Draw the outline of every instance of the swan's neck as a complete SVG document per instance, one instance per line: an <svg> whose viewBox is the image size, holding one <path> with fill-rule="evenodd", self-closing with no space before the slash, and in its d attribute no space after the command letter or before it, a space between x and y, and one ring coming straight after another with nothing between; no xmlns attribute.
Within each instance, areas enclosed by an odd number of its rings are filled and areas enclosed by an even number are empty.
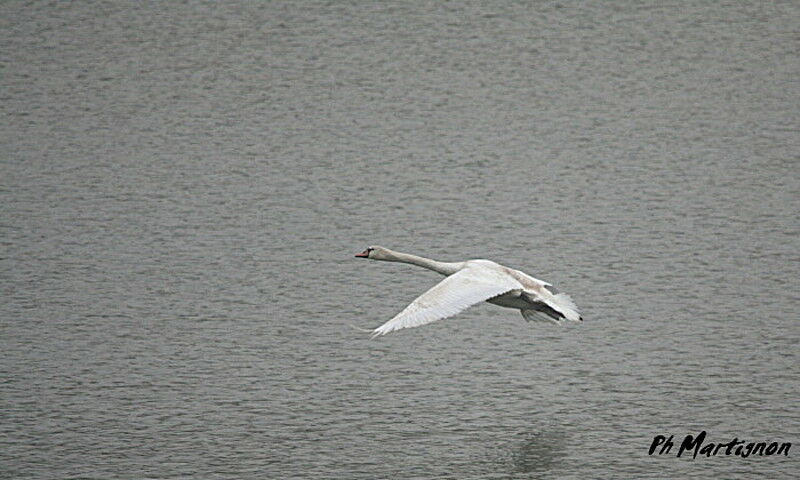
<svg viewBox="0 0 800 480"><path fill-rule="evenodd" d="M441 262L426 258L410 254L391 251L387 249L387 253L381 258L378 260L406 263L415 265L435 271L446 276L452 275L461 269L464 265L460 262L451 263L447 262Z"/></svg>

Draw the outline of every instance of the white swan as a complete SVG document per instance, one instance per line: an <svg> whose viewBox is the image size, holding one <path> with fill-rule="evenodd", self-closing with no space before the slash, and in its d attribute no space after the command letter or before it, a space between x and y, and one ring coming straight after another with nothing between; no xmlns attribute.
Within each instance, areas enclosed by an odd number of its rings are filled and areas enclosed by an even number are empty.
<svg viewBox="0 0 800 480"><path fill-rule="evenodd" d="M407 263L417 265L445 275L445 279L420 296L393 318L381 326L372 330L373 337L383 335L399 329L419 326L456 315L467 308L482 301L509 308L519 309L526 321L547 321L559 324L565 320L583 321L576 306L568 295L557 292L551 284L488 260L472 260L451 263L441 262L413 255L396 252L380 246L373 246L354 256L378 260Z"/></svg>

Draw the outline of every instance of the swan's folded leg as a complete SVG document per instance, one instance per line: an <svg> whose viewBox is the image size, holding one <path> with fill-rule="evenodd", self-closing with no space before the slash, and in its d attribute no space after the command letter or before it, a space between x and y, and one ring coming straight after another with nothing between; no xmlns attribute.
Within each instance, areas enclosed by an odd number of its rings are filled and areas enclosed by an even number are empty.
<svg viewBox="0 0 800 480"><path fill-rule="evenodd" d="M559 321L545 313L544 312L532 309L521 309L520 311L524 319L529 322L542 322L553 323L557 325L562 325Z"/></svg>

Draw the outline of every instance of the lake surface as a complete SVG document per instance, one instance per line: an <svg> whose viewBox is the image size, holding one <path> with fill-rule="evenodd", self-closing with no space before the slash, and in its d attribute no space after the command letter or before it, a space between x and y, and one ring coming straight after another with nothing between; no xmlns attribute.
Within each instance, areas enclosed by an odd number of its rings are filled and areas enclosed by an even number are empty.
<svg viewBox="0 0 800 480"><path fill-rule="evenodd" d="M581 2L490 3L251 2L88 2L64 3L7 1L0 4L0 292L0 477L17 479L496 478L795 478L800 468L800 351L800 60L800 5L796 2L618 2L588 6ZM374 244L448 261L487 257L553 283L576 300L586 321L564 327L526 323L516 311L482 303L457 317L373 340L351 326L374 329L439 280L437 274L411 266L359 260L352 255ZM713 443L733 440L794 442L789 456L688 458L647 454L654 436L697 434L704 429Z"/></svg>

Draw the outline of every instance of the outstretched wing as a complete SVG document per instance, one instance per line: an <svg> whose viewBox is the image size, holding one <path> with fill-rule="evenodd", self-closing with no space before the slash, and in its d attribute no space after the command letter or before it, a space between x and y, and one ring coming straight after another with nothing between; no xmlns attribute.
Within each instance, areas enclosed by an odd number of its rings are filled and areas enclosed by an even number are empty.
<svg viewBox="0 0 800 480"><path fill-rule="evenodd" d="M468 266L445 279L420 296L393 318L381 326L373 330L373 337L383 335L399 329L419 326L453 316L473 305L515 289L522 289L521 284L513 278L496 270L479 266Z"/></svg>

